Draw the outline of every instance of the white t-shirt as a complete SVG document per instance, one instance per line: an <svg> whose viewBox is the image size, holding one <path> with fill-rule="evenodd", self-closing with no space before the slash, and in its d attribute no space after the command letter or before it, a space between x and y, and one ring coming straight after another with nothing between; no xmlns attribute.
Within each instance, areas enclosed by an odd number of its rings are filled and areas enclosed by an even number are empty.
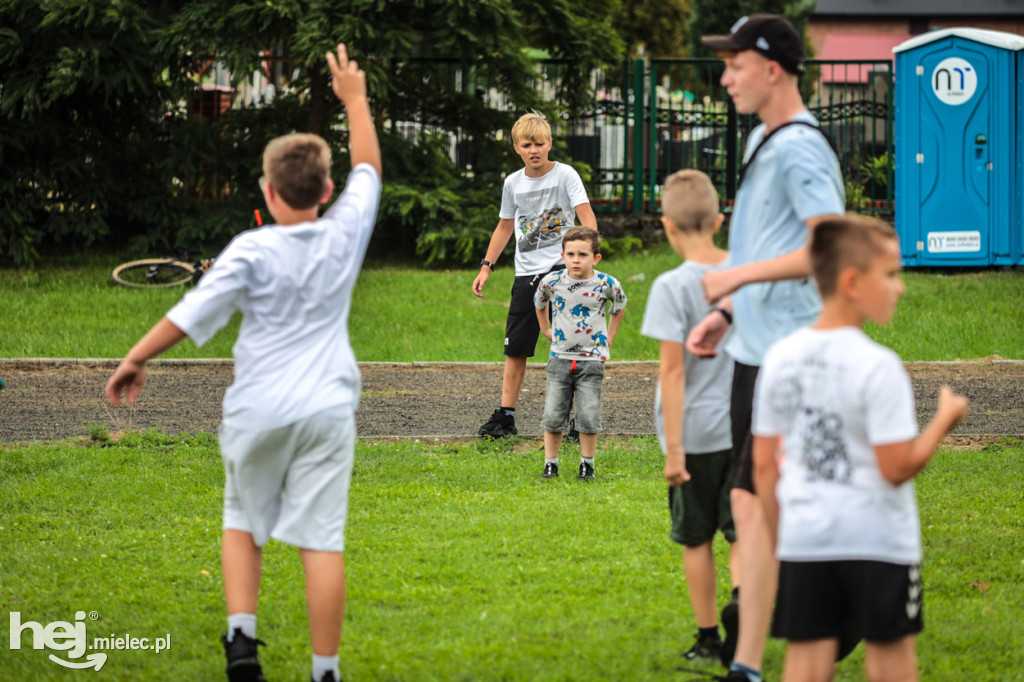
<svg viewBox="0 0 1024 682"><path fill-rule="evenodd" d="M730 261L736 265L771 259L791 252L808 243L810 234L805 220L824 214L843 214L845 201L845 190L836 154L822 134L803 125L792 125L778 131L763 147L747 170L737 195L729 230ZM725 348L734 359L748 365L759 365L767 348L781 338L799 328L812 324L820 311L821 302L814 282L809 278L747 284L732 294L734 333ZM744 157L747 161L764 136L765 127L762 123L750 133ZM816 124L816 119L806 110L791 119Z"/></svg>
<svg viewBox="0 0 1024 682"><path fill-rule="evenodd" d="M271 225L243 232L231 241L197 285L166 316L198 345L204 344L238 311L243 312L243 322L233 350L235 381L225 393L223 423L239 429L267 430L290 424L330 407L358 405L361 378L349 340L347 324L353 290L374 225L382 181L371 165L361 164L351 171L344 191L320 220L288 226Z"/></svg>
<svg viewBox="0 0 1024 682"><path fill-rule="evenodd" d="M869 560L913 565L921 560L920 528L912 481L895 487L882 476L873 447L915 439L918 430L911 382L897 354L869 339L859 328L849 327L829 330L801 329L775 344L767 353L756 386L752 433L762 436L782 436L781 476L777 487L780 515L777 553L780 559L798 561Z"/></svg>
<svg viewBox="0 0 1024 682"><path fill-rule="evenodd" d="M561 245L562 231L575 225L575 207L589 202L582 179L572 167L556 161L552 170L538 178L527 177L524 167L505 178L499 218L513 220L516 241L515 274L521 276L547 273L561 261Z"/></svg>
<svg viewBox="0 0 1024 682"><path fill-rule="evenodd" d="M618 281L611 276L595 270L592 277L581 280L573 279L566 270L559 270L545 276L539 284L534 296L535 307L542 311L551 302L551 322L552 340L550 357L568 360L606 361L610 355L608 332L608 318L622 311L626 307L627 299Z"/></svg>
<svg viewBox="0 0 1024 682"><path fill-rule="evenodd" d="M683 447L687 455L707 454L731 448L730 394L734 362L724 353L719 353L713 358L697 358L684 349L685 391L683 429ZM714 266L692 262L688 262L658 276L652 285L647 302L641 333L654 339L684 344L689 333L712 309L705 298L701 281L707 271L727 267L726 263ZM663 451L666 447L660 380L656 390L655 411L657 432Z"/></svg>

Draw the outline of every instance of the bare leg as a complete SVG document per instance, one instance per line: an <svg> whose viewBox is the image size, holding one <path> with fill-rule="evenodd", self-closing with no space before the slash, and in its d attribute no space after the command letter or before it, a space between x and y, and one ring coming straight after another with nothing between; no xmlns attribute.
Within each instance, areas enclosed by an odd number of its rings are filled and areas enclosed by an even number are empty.
<svg viewBox="0 0 1024 682"><path fill-rule="evenodd" d="M916 655L916 635L909 635L900 639L890 642L866 642L865 649L865 671L867 679L871 682L917 682L918 678Z"/></svg>
<svg viewBox="0 0 1024 682"><path fill-rule="evenodd" d="M740 544L739 551L740 574L743 578L739 599L740 628L734 661L757 671L761 668L778 581L778 563L774 556L774 549L771 545L763 509L759 500L751 493L741 489L732 489L731 496L733 515Z"/></svg>
<svg viewBox="0 0 1024 682"><path fill-rule="evenodd" d="M544 435L545 460L553 460L558 458L560 446L562 441L562 432L554 432L545 430Z"/></svg>
<svg viewBox="0 0 1024 682"><path fill-rule="evenodd" d="M501 406L511 408L515 408L517 404L525 375L527 361L527 357L511 356L507 356L505 362L503 376Z"/></svg>
<svg viewBox="0 0 1024 682"><path fill-rule="evenodd" d="M689 595L698 628L708 628L717 626L715 563L712 550L712 541L691 547L684 545L683 552L684 571Z"/></svg>
<svg viewBox="0 0 1024 682"><path fill-rule="evenodd" d="M583 458L592 459L596 456L597 433L580 433L581 454Z"/></svg>
<svg viewBox="0 0 1024 682"><path fill-rule="evenodd" d="M333 656L337 654L340 644L345 604L345 573L343 553L302 549L300 551L305 571L307 606L313 653L319 656Z"/></svg>
<svg viewBox="0 0 1024 682"><path fill-rule="evenodd" d="M783 678L784 682L827 682L833 678L838 644L838 639L822 639L807 641L788 641L784 667Z"/></svg>
<svg viewBox="0 0 1024 682"><path fill-rule="evenodd" d="M222 543L222 570L227 610L228 615L243 613L256 614L262 566L262 549L256 546L250 533L233 529L228 529L223 532Z"/></svg>
<svg viewBox="0 0 1024 682"><path fill-rule="evenodd" d="M731 582L731 586L734 588L738 587L741 583L740 554L740 543L738 539L729 545L729 551L728 560Z"/></svg>

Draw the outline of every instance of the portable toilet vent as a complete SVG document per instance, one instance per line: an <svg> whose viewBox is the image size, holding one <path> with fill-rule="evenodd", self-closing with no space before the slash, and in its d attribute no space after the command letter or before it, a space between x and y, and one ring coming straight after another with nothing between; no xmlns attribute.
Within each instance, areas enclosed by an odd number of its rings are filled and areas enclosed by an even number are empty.
<svg viewBox="0 0 1024 682"><path fill-rule="evenodd" d="M895 217L905 266L960 266L1015 265L1024 263L1024 239L1022 234L1024 133L1024 36L972 28L951 28L919 35L895 47Z"/></svg>

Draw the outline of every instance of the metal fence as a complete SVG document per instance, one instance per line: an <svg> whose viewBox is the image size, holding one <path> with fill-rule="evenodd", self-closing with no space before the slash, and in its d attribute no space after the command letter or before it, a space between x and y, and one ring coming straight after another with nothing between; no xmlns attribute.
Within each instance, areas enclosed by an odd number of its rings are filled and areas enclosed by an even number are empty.
<svg viewBox="0 0 1024 682"><path fill-rule="evenodd" d="M593 171L590 192L597 210L640 213L656 210L665 177L682 168L697 168L708 174L718 189L726 211L733 203L746 138L759 121L753 115L737 115L719 81L724 64L718 59L633 61L624 96L620 92L598 93L593 110L565 122L565 132L573 158L589 165ZM810 111L818 119L837 153L846 183L848 209L863 212L889 212L892 206L893 78L891 61L810 61L800 86ZM571 144L582 139L587 144Z"/></svg>
<svg viewBox="0 0 1024 682"><path fill-rule="evenodd" d="M707 173L718 188L725 211L732 206L747 135L759 123L754 115L738 115L719 81L725 64L719 59L688 59L680 60L635 60L613 69L595 70L584 88L593 94L592 100L567 106L561 64L550 60L538 66L534 89L558 111L550 117L560 153L590 168L588 191L596 211L642 213L657 210L662 184L669 174L683 168L697 168ZM861 212L891 212L893 190L893 63L873 60L834 61L810 60L800 85L805 101L836 149L846 184L848 209ZM400 120L390 119L386 125L412 138L427 130L446 138L451 159L466 173L474 172L475 162L465 130L440 130L438 117L432 116L425 96L422 112L403 112ZM442 75L454 89L476 99L487 108L511 112L518 105L490 83L471 81L466 66L451 62ZM507 138L507 131L490 131L495 139ZM431 73L437 77L439 60L433 60Z"/></svg>

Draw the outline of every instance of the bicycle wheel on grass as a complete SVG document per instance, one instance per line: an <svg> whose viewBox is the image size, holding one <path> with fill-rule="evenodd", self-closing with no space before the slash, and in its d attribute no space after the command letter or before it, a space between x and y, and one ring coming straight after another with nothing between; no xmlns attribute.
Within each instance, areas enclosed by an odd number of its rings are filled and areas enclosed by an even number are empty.
<svg viewBox="0 0 1024 682"><path fill-rule="evenodd" d="M113 281L120 285L133 288L166 288L179 286L189 283L193 280L194 268L189 264L181 261L165 259L146 259L124 263L118 266L112 272Z"/></svg>

